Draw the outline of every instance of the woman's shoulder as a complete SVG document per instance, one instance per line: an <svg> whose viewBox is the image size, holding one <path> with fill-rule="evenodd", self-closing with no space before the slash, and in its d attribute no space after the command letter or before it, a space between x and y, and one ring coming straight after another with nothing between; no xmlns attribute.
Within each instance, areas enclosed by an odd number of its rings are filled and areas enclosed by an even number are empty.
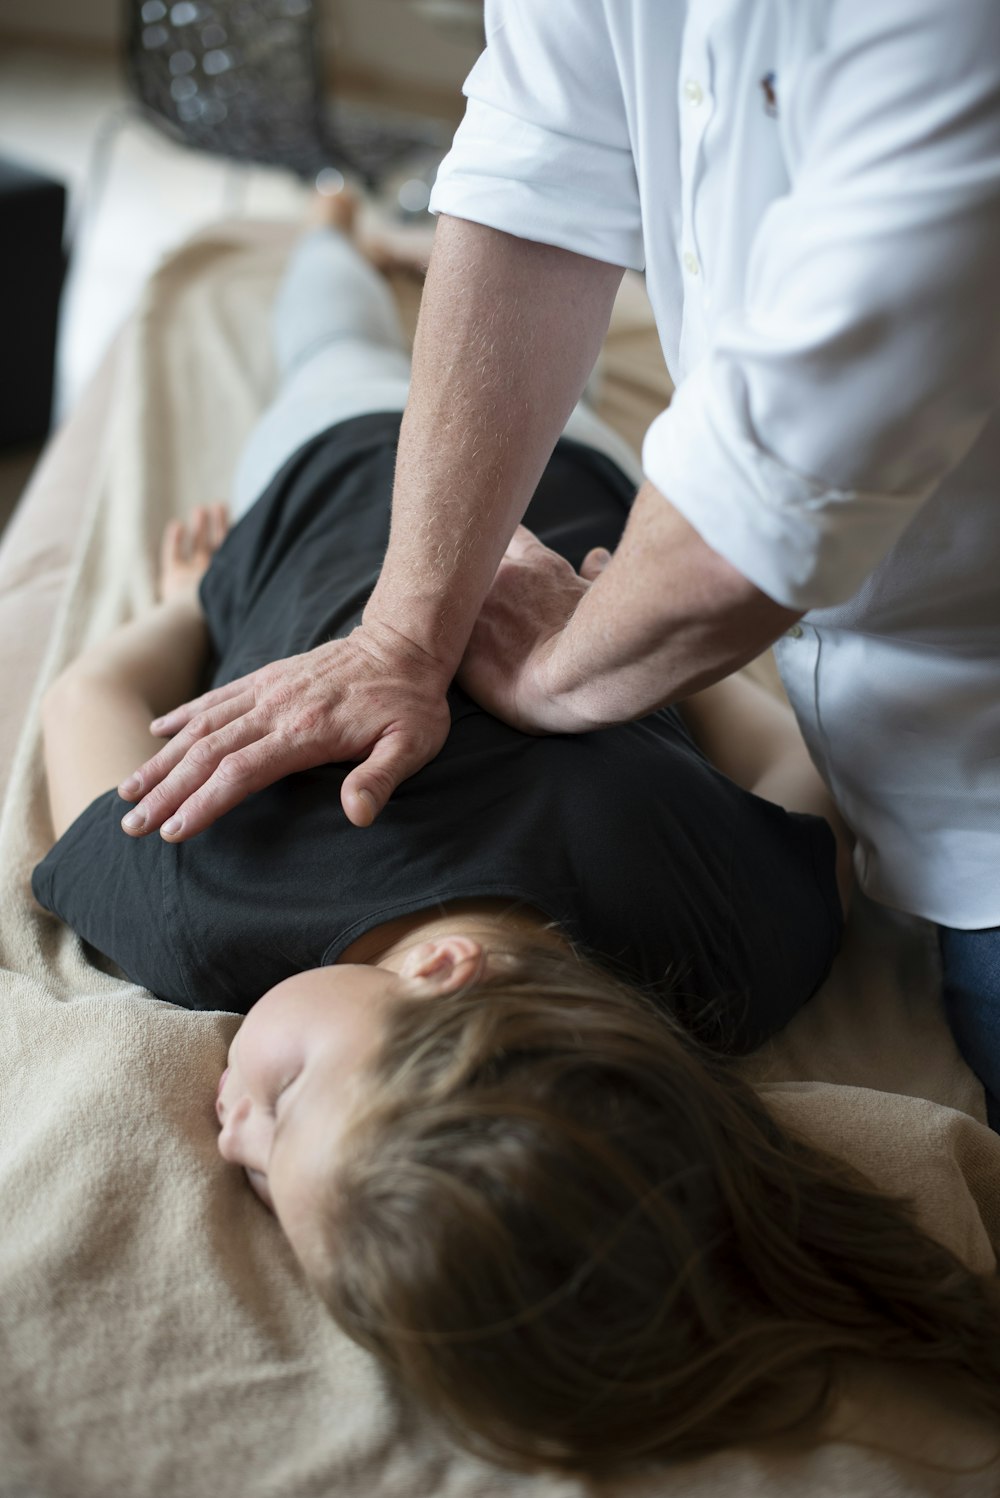
<svg viewBox="0 0 1000 1498"><path fill-rule="evenodd" d="M163 865L174 850L156 834L139 840L126 835L119 824L126 807L113 788L91 802L49 850L32 872L31 885L35 900L116 965L131 979L165 1000L194 1008L191 961L183 933L174 930L168 911L169 900L163 877Z"/></svg>

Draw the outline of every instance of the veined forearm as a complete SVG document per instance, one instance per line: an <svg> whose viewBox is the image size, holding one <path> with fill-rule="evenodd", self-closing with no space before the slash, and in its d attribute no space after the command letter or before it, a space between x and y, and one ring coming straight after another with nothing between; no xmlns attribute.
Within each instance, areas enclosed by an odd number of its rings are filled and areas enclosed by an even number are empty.
<svg viewBox="0 0 1000 1498"><path fill-rule="evenodd" d="M800 616L769 599L713 550L649 482L640 491L621 542L613 558L582 599L564 630L556 637L535 690L549 701L554 726L570 731L630 720L703 688L751 660Z"/></svg>
<svg viewBox="0 0 1000 1498"><path fill-rule="evenodd" d="M590 373L609 320L622 269L474 224L445 217L440 220L423 299L414 352L412 387L400 437L390 541L382 573L366 612L365 622L387 624L441 665L448 677L454 671L509 538L525 510L554 445Z"/></svg>

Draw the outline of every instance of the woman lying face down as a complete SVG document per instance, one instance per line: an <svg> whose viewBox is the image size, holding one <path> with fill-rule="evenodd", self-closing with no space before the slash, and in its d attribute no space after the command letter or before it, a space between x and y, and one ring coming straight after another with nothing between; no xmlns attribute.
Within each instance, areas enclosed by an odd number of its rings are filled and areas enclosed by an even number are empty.
<svg viewBox="0 0 1000 1498"><path fill-rule="evenodd" d="M753 1049L794 1015L825 977L841 932L835 812L786 710L739 677L640 721L581 736L525 737L451 690L449 739L367 830L348 824L340 808L346 766L317 765L252 795L190 842L125 835L117 786L158 749L148 724L208 686L236 688L246 672L344 637L356 628L385 552L402 395L384 295L344 238L320 233L302 242L278 301L280 396L255 431L240 468L251 505L229 535L218 506L168 528L161 558L161 602L76 660L47 693L42 714L55 845L32 875L37 900L153 994L180 1005L246 1014L218 1090L221 1150L273 1209L307 1275L340 1325L464 1442L506 1465L599 1473L730 1445L815 1415L842 1355L886 1356L952 1373L968 1404L1000 1415L1000 1325L993 1294L848 1170L786 1135L730 1070L729 1056ZM583 577L593 548L616 546L635 486L591 437L557 444L524 519ZM348 368L362 342L367 375Z"/></svg>

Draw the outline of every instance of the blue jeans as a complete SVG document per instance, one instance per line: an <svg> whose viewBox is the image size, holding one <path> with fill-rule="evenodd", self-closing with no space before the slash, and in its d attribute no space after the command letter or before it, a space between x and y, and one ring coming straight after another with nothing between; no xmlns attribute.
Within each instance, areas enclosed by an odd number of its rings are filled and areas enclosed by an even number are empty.
<svg viewBox="0 0 1000 1498"><path fill-rule="evenodd" d="M939 933L943 970L943 991L948 1019L960 1051L986 1089L987 1114L990 1127L1000 1133L1000 927L968 931L939 927Z"/></svg>

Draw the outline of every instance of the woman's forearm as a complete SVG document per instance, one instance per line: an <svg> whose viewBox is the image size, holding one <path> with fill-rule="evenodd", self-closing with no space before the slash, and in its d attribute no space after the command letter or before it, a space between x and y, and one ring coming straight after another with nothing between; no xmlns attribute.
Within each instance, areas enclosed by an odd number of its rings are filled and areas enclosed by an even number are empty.
<svg viewBox="0 0 1000 1498"><path fill-rule="evenodd" d="M207 630L194 594L163 602L139 618L124 625L75 660L47 690L42 706L45 763L53 828L57 838L96 797L122 780L135 766L162 746L149 732L149 721L198 688L207 653Z"/></svg>
<svg viewBox="0 0 1000 1498"><path fill-rule="evenodd" d="M365 625L399 632L450 676L454 672L503 551L532 494L557 439L587 380L606 330L623 269L468 222L443 216L440 220L423 298L414 352L412 386L400 436L390 540L383 571L365 613Z"/></svg>
<svg viewBox="0 0 1000 1498"><path fill-rule="evenodd" d="M75 659L62 675L99 677L133 699L153 718L164 712L172 705L197 690L208 651L207 627L195 592L158 603L137 618L129 621Z"/></svg>

